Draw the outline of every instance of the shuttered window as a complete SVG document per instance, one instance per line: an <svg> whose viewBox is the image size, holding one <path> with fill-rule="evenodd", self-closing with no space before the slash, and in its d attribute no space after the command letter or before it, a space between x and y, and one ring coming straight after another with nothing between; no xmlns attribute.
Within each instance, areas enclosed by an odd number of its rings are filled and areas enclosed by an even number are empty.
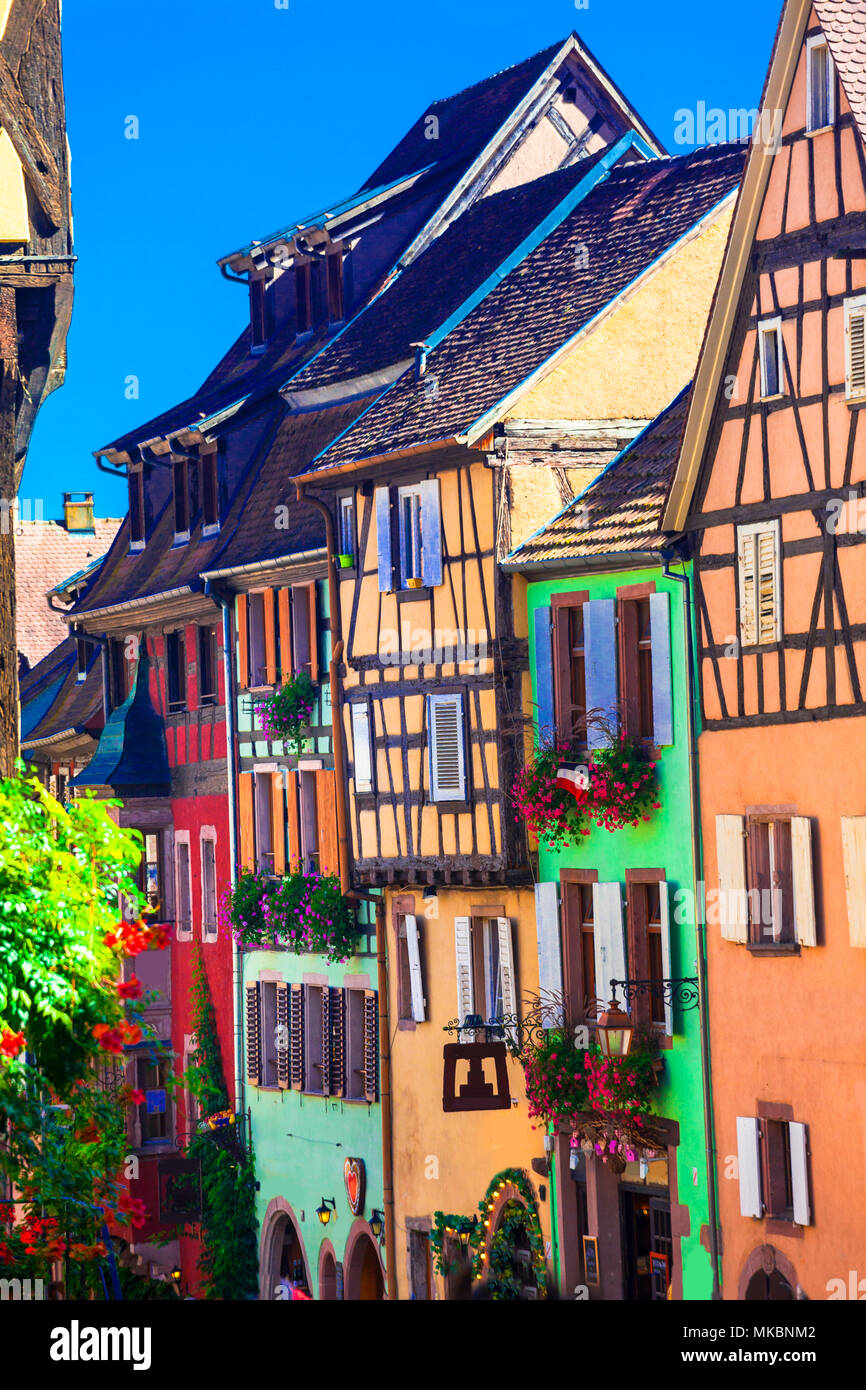
<svg viewBox="0 0 866 1390"><path fill-rule="evenodd" d="M428 695L428 733L430 756L431 797L432 801L464 801L466 797L463 697L459 694Z"/></svg>
<svg viewBox="0 0 866 1390"><path fill-rule="evenodd" d="M758 333L761 391L762 398L772 399L783 392L783 347L781 329L781 321L778 317L758 324Z"/></svg>
<svg viewBox="0 0 866 1390"><path fill-rule="evenodd" d="M254 772L254 793L253 797L255 860L259 872L270 874L274 872L274 860L273 791L272 774L268 771Z"/></svg>
<svg viewBox="0 0 866 1390"><path fill-rule="evenodd" d="M353 768L355 793L370 793L373 789L373 766L370 725L370 709L367 702L351 704L351 712L353 739Z"/></svg>
<svg viewBox="0 0 866 1390"><path fill-rule="evenodd" d="M248 1084L260 1085L261 1065L261 1052L259 990L258 981L246 984L246 1070Z"/></svg>
<svg viewBox="0 0 866 1390"><path fill-rule="evenodd" d="M848 919L849 941L852 947L866 948L866 816L841 817L841 829Z"/></svg>
<svg viewBox="0 0 866 1390"><path fill-rule="evenodd" d="M330 997L329 1015L330 1031L328 1054L329 1054L329 1093L333 1096L341 1097L345 1094L346 1076L346 1063L345 990L332 987L328 990Z"/></svg>
<svg viewBox="0 0 866 1390"><path fill-rule="evenodd" d="M811 1224L811 1209L808 1164L808 1131L806 1125L794 1121L737 1116L738 1165L741 1215L759 1219L765 1217L802 1226Z"/></svg>
<svg viewBox="0 0 866 1390"><path fill-rule="evenodd" d="M617 725L617 652L615 604L613 598L588 601L584 607L584 638L586 697L587 713L607 722L614 729ZM588 748L606 747L609 740L606 730L597 723L590 723L587 736Z"/></svg>
<svg viewBox="0 0 866 1390"><path fill-rule="evenodd" d="M173 464L173 487L174 535L175 542L189 540L190 512L190 504L188 474L188 465L186 459L174 459Z"/></svg>
<svg viewBox="0 0 866 1390"><path fill-rule="evenodd" d="M166 634L165 643L166 663L167 703L169 713L178 713L186 709L187 703L186 676L186 647L184 630L180 629Z"/></svg>
<svg viewBox="0 0 866 1390"><path fill-rule="evenodd" d="M738 815L716 815L716 839L718 874L718 897L714 912L708 902L708 921L719 921L723 939L744 944L748 938L748 900L746 882L746 838L745 817Z"/></svg>
<svg viewBox="0 0 866 1390"><path fill-rule="evenodd" d="M305 1071L304 1091L315 1094L324 1093L325 1078L328 1064L325 1053L325 1043L329 1033L329 1000L327 988L307 984L305 988Z"/></svg>
<svg viewBox="0 0 866 1390"><path fill-rule="evenodd" d="M215 449L201 455L201 483L203 528L206 534L216 532L219 528L218 459L217 451Z"/></svg>
<svg viewBox="0 0 866 1390"><path fill-rule="evenodd" d="M288 1089L291 1083L290 1052L290 986L282 982L276 982L276 1030L275 1035L277 1083L280 1089Z"/></svg>
<svg viewBox="0 0 866 1390"><path fill-rule="evenodd" d="M261 1086L272 1088L278 1086L279 1057L277 1027L277 983L272 981L259 981L261 1072Z"/></svg>
<svg viewBox="0 0 866 1390"><path fill-rule="evenodd" d="M585 719L587 700L584 607L589 593L554 594L550 610L546 610L553 627L553 683L555 703L555 721L557 733L567 741L585 742ZM536 610L536 623L545 610ZM536 702L540 703L541 696L537 693ZM537 682L541 673L537 669Z"/></svg>
<svg viewBox="0 0 866 1390"><path fill-rule="evenodd" d="M305 1020L304 1001L305 985L292 983L290 995L290 1021L289 1025L290 1043L290 1075L292 1089L304 1090L305 1052Z"/></svg>
<svg viewBox="0 0 866 1390"><path fill-rule="evenodd" d="M851 399L862 397L866 392L866 296L859 296L845 301L846 379L846 398Z"/></svg>
<svg viewBox="0 0 866 1390"><path fill-rule="evenodd" d="M539 994L542 1007L542 1026L548 1028L559 1026L562 1021L563 972L559 909L559 884L554 881L535 883L535 904L539 975Z"/></svg>
<svg viewBox="0 0 866 1390"><path fill-rule="evenodd" d="M365 1095L365 991L358 988L348 988L345 992L346 1100L363 1100Z"/></svg>
<svg viewBox="0 0 866 1390"><path fill-rule="evenodd" d="M811 823L808 817L749 816L747 824L750 942L767 945L794 941L805 946L814 946L817 942L811 838Z"/></svg>
<svg viewBox="0 0 866 1390"><path fill-rule="evenodd" d="M779 522L774 522L738 527L738 553L740 616L740 640L744 647L774 643L780 640L781 628L780 592Z"/></svg>
<svg viewBox="0 0 866 1390"><path fill-rule="evenodd" d="M378 1100L379 1075L378 1003L376 991L365 990L363 1003L364 1011L364 1098L369 1104Z"/></svg>
<svg viewBox="0 0 866 1390"><path fill-rule="evenodd" d="M405 588L425 586L434 587L442 584L442 549L439 483L437 478L397 489L398 526L400 555L400 587Z"/></svg>
<svg viewBox="0 0 866 1390"><path fill-rule="evenodd" d="M403 918L403 928L405 932L406 954L408 969L410 1016L416 1023L425 1021L425 1002L421 962L419 925L416 916L409 914Z"/></svg>
<svg viewBox="0 0 866 1390"><path fill-rule="evenodd" d="M756 1118L738 1116L736 1120L740 1206L741 1215L760 1219L763 1216L759 1122Z"/></svg>
<svg viewBox="0 0 866 1390"><path fill-rule="evenodd" d="M827 128L835 122L835 73L833 61L825 38L821 34L807 38L807 91L806 95L807 113L806 130L811 133Z"/></svg>
<svg viewBox="0 0 866 1390"><path fill-rule="evenodd" d="M586 871L586 881L565 881L562 885L563 909L563 973L568 1015L575 1020L595 1020L597 1013L597 997L595 959L595 913L593 882L597 877L593 871Z"/></svg>
<svg viewBox="0 0 866 1390"><path fill-rule="evenodd" d="M187 832L178 832L175 841L177 920L176 927L176 940L181 941L189 941L192 937L192 904L191 881L190 846Z"/></svg>
<svg viewBox="0 0 866 1390"><path fill-rule="evenodd" d="M653 871L641 871L647 873L646 880L633 877L629 880L627 897L628 907L629 958L632 977L651 981L654 987L645 995L640 995L635 1001L631 1011L636 1022L662 1029L668 1037L673 1032L673 1014L665 1000L662 982L671 978L668 886L665 880L649 876Z"/></svg>
<svg viewBox="0 0 866 1390"><path fill-rule="evenodd" d="M211 834L200 838L202 878L202 941L211 943L216 941L218 933L217 918L217 889L216 882L215 841Z"/></svg>
<svg viewBox="0 0 866 1390"><path fill-rule="evenodd" d="M623 980L629 977L626 964L625 932L623 919L622 890L620 882L593 883L594 918L595 982L596 996L603 1009L612 997L611 979ZM618 995L618 1002L622 1005L622 997Z"/></svg>

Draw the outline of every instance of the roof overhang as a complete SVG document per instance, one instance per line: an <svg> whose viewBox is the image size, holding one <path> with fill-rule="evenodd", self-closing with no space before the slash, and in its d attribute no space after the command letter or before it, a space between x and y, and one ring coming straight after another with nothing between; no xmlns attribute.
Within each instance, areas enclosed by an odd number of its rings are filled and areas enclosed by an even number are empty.
<svg viewBox="0 0 866 1390"><path fill-rule="evenodd" d="M499 562L501 568L506 571L531 575L555 572L564 575L616 569L634 569L663 563L662 549L654 550L626 551L588 556L573 555L533 561L507 558Z"/></svg>
<svg viewBox="0 0 866 1390"><path fill-rule="evenodd" d="M465 460L467 453L471 452L460 438L452 437L374 456L348 461L342 464L293 476L291 480L305 489L320 483L327 484L349 475L359 476L374 475L389 471L396 465L435 453L438 458L438 466L456 465Z"/></svg>
<svg viewBox="0 0 866 1390"><path fill-rule="evenodd" d="M216 582L228 582L230 587L243 591L249 580L252 585L258 576L284 570L293 574L300 570L308 571L312 565L322 570L323 574L327 572L327 547L321 547L316 549L209 571L203 571L201 577L205 582L205 592L209 593L209 586Z"/></svg>

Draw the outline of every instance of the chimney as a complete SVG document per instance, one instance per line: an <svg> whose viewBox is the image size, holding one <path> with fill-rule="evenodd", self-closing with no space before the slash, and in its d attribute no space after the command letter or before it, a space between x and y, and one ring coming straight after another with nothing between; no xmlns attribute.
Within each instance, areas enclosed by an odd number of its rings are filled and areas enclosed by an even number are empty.
<svg viewBox="0 0 866 1390"><path fill-rule="evenodd" d="M67 531L71 533L94 533L94 505L92 492L83 492L79 493L65 492L63 496L64 522Z"/></svg>

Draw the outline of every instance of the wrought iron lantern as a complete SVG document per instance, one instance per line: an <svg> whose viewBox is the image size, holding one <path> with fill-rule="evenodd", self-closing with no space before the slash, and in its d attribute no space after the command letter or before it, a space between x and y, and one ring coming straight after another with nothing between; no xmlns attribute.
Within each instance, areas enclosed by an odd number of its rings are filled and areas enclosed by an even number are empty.
<svg viewBox="0 0 866 1390"><path fill-rule="evenodd" d="M332 1217L336 1215L336 1203L335 1199L325 1199L323 1196L321 1206L316 1209L316 1214L322 1225L327 1226Z"/></svg>
<svg viewBox="0 0 866 1390"><path fill-rule="evenodd" d="M603 1013L599 1017L597 1023L597 1041L605 1057L609 1059L620 1059L628 1056L634 1032L634 1027L630 1016L620 1008L614 996Z"/></svg>

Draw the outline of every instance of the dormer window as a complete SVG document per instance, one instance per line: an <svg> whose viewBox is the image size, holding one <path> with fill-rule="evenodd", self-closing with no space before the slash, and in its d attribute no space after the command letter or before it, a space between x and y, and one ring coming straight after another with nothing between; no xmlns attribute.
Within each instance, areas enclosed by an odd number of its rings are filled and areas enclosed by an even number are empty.
<svg viewBox="0 0 866 1390"><path fill-rule="evenodd" d="M76 679L78 683L85 681L87 674L87 668L90 655L90 644L86 638L76 637L77 670Z"/></svg>
<svg viewBox="0 0 866 1390"><path fill-rule="evenodd" d="M780 316L763 322L758 325L761 395L762 399L772 399L782 394L783 368L783 349Z"/></svg>
<svg viewBox="0 0 866 1390"><path fill-rule="evenodd" d="M143 549L146 543L144 497L143 469L140 467L128 473L129 515L130 551Z"/></svg>
<svg viewBox="0 0 866 1390"><path fill-rule="evenodd" d="M267 282L262 276L253 278L249 281L250 305L251 343L250 349L252 353L260 353L265 350L269 335L269 303L266 290Z"/></svg>
<svg viewBox="0 0 866 1390"><path fill-rule="evenodd" d="M186 459L175 459L173 465L174 542L177 543L189 540L190 518L190 510L188 464Z"/></svg>
<svg viewBox="0 0 866 1390"><path fill-rule="evenodd" d="M807 39L807 111L806 130L810 133L826 129L832 126L835 120L835 72L834 65L825 37L819 34Z"/></svg>
<svg viewBox="0 0 866 1390"><path fill-rule="evenodd" d="M338 248L328 253L326 260L327 266L327 282L329 323L333 325L342 322L344 315L344 300L343 257L341 249Z"/></svg>
<svg viewBox="0 0 866 1390"><path fill-rule="evenodd" d="M201 455L201 487L203 520L202 535L208 536L217 534L220 528L217 451L214 449Z"/></svg>
<svg viewBox="0 0 866 1390"><path fill-rule="evenodd" d="M312 284L312 263L308 261L295 261L296 312L297 330L298 335L306 334L313 329Z"/></svg>

